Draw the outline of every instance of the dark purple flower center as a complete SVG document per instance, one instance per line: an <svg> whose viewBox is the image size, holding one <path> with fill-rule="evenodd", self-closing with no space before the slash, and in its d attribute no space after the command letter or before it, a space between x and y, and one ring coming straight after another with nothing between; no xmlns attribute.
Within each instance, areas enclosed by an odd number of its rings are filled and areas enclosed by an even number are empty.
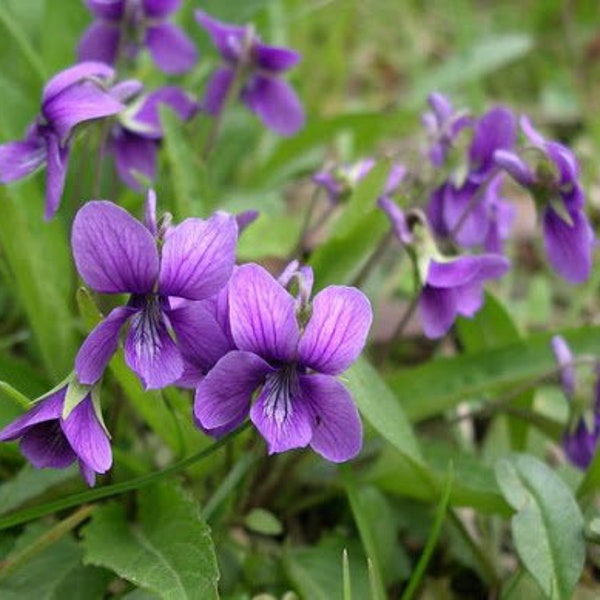
<svg viewBox="0 0 600 600"><path fill-rule="evenodd" d="M160 350L161 344L161 334L166 328L164 310L168 301L156 294L150 294L146 295L132 295L127 305L139 311L132 317L130 326L134 342L135 350L138 355L146 354L152 356Z"/></svg>
<svg viewBox="0 0 600 600"><path fill-rule="evenodd" d="M263 391L265 397L264 406L264 413L267 418L273 420L279 425L285 422L289 417L293 411L292 401L299 396L299 387L298 370L295 364L286 364L274 373L267 376Z"/></svg>

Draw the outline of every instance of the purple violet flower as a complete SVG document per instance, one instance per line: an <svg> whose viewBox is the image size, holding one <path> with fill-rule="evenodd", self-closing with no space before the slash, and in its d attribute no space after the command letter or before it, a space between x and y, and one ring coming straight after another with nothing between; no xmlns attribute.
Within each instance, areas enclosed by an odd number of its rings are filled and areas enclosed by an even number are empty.
<svg viewBox="0 0 600 600"><path fill-rule="evenodd" d="M357 410L348 391L335 377L347 369L356 360L364 345L373 318L369 300L358 289L341 286L329 286L317 294L311 308L298 306L298 299L291 294L263 268L253 263L236 268L229 285L229 315L232 338L237 348L221 358L197 388L194 409L195 417L202 427L210 431L220 428L221 432L233 429L250 413L250 418L267 442L270 454L309 445L328 460L338 462L349 460L359 453L362 441L362 427ZM251 406L252 398L256 391L258 396Z"/></svg>
<svg viewBox="0 0 600 600"><path fill-rule="evenodd" d="M446 96L437 92L428 95L427 101L431 109L422 115L422 122L431 140L431 145L428 152L429 159L435 167L442 167L446 161L448 154L456 139L462 130L472 125L472 118L463 112L458 112L454 110L450 101Z"/></svg>
<svg viewBox="0 0 600 600"><path fill-rule="evenodd" d="M0 145L0 183L4 184L24 178L42 165L47 164L45 207L45 219L51 219L59 206L64 187L74 128L84 122L114 115L124 109L123 105L110 94L107 88L114 76L114 70L103 63L85 62L60 72L49 81L43 90L40 114L29 127L24 140Z"/></svg>
<svg viewBox="0 0 600 600"><path fill-rule="evenodd" d="M166 73L173 74L184 73L193 67L198 57L196 47L189 37L177 26L167 21L168 17L178 10L182 0L86 0L86 4L96 19L84 33L79 43L78 54L80 61L97 60L114 66L122 53L130 59L135 59L142 48L146 47L158 68Z"/></svg>
<svg viewBox="0 0 600 600"><path fill-rule="evenodd" d="M543 159L535 171L516 153L506 150L499 150L495 152L494 158L497 165L505 170L520 185L529 190L537 204L543 211L542 219L545 250L551 265L564 279L573 284L582 283L589 278L592 265L592 252L595 241L595 236L589 221L583 209L584 201L584 193L579 182L579 165L573 152L565 146L555 141L548 141L535 130L527 117L522 117L520 123L521 128L530 143L541 155Z"/></svg>
<svg viewBox="0 0 600 600"><path fill-rule="evenodd" d="M175 86L164 86L134 101L132 107L123 112L118 123L113 126L108 143L108 150L114 154L117 171L120 179L133 190L142 191L144 187L136 176L141 175L145 181L152 183L156 178L158 149L163 136L159 110L160 105L169 107L182 121L190 120L197 112L200 106L186 92ZM118 98L124 102L130 100L138 94L140 90L131 88L126 91L127 97ZM122 95L115 85L114 95Z"/></svg>
<svg viewBox="0 0 600 600"><path fill-rule="evenodd" d="M207 31L225 63L211 76L202 106L209 114L216 116L221 113L238 73L244 78L239 97L249 110L258 116L266 126L282 136L292 136L303 127L305 119L303 108L293 88L280 76L299 62L301 54L288 48L272 46L262 43L250 26L237 26L224 23L213 18L203 11L197 9L195 16L198 23Z"/></svg>
<svg viewBox="0 0 600 600"><path fill-rule="evenodd" d="M507 238L511 227L514 213L500 196L501 175L494 173L497 169L494 160L495 152L499 149L513 149L516 136L516 125L513 113L503 107L496 107L487 112L475 122L473 137L469 149L468 171L460 182L453 181L452 176L432 193L427 209L427 216L436 234L441 237L452 236L456 242L465 247L498 245L497 240L485 242L496 238L502 233L501 239Z"/></svg>
<svg viewBox="0 0 600 600"><path fill-rule="evenodd" d="M312 181L316 184L324 189L331 204L335 205L347 199L352 193L359 182L365 178L375 165L376 161L372 158L366 158L355 163L341 165L331 169L322 170L316 173L312 177ZM387 196L393 195L397 190L401 183L406 173L406 169L401 163L393 163L382 195Z"/></svg>
<svg viewBox="0 0 600 600"><path fill-rule="evenodd" d="M124 345L126 363L139 375L147 389L161 388L178 380L183 375L184 365L180 350L170 333L171 329L177 338L195 334L193 323L188 324L184 315L171 321L173 299L203 300L217 293L227 282L233 269L238 230L235 217L218 211L209 219L188 218L178 225L162 229L165 241L155 236L162 231L157 227L152 208L147 211L149 221L145 227L120 207L108 201L91 201L78 211L73 223L72 242L75 263L84 282L97 292L111 294L131 294L127 304L116 308L87 336L76 357L75 370L81 383L91 385L100 378L108 362L117 349L120 330L128 324Z"/></svg>
<svg viewBox="0 0 600 600"><path fill-rule="evenodd" d="M101 421L96 413L90 391L70 412L66 419L62 416L68 385L44 397L30 410L5 427L0 432L0 441L12 441L20 438L20 451L36 469L49 467L59 469L67 468L77 460L82 475L89 486L94 486L96 473L106 473L112 465L112 454L108 435Z"/></svg>
<svg viewBox="0 0 600 600"><path fill-rule="evenodd" d="M563 448L567 457L574 465L583 470L587 469L595 454L600 434L600 370L598 365L595 366L595 380L591 395L593 396L590 410L590 401L584 397L583 403L579 402L576 393L576 374L573 355L568 345L562 336L554 336L551 343L553 352L560 369L560 379L564 394L569 402L571 416L569 425L563 436Z"/></svg>
<svg viewBox="0 0 600 600"><path fill-rule="evenodd" d="M496 254L483 254L475 256L462 256L450 258L442 256L435 245L424 216L413 214L413 222L409 224L403 211L390 199L384 197L379 200L379 205L389 218L395 235L406 248L412 260L422 285L418 302L420 315L425 335L432 339L442 337L451 327L458 314L471 319L481 308L484 298L483 293L484 283L488 280L502 277L511 265L504 256Z"/></svg>

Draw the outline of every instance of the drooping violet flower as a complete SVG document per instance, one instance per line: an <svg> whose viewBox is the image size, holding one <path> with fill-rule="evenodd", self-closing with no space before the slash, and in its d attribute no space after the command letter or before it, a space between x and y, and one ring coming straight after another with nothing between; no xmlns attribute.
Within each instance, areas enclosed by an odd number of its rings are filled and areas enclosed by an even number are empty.
<svg viewBox="0 0 600 600"><path fill-rule="evenodd" d="M60 72L49 81L43 90L40 114L29 127L24 140L0 145L0 183L4 184L24 178L43 165L47 166L45 206L45 218L49 219L53 217L60 203L64 187L73 133L76 126L88 121L114 115L124 109L123 105L109 93L108 87L114 76L114 70L103 63L85 62Z"/></svg>
<svg viewBox="0 0 600 600"><path fill-rule="evenodd" d="M106 473L112 465L112 454L108 435L95 409L90 392L63 419L63 413L68 384L56 391L44 397L30 410L5 427L0 432L0 441L11 441L20 439L20 451L35 468L50 468L61 469L66 468L77 461L82 475L89 486L94 486L96 473Z"/></svg>
<svg viewBox="0 0 600 600"><path fill-rule="evenodd" d="M585 390L582 398L579 397L579 388L583 382L576 386L576 373L573 356L567 343L562 336L553 336L551 344L553 352L560 369L560 379L562 388L569 405L570 413L569 424L563 436L563 448L566 455L573 464L583 470L587 469L595 454L600 434L600 367L596 363L593 377L594 381L592 386L583 384Z"/></svg>
<svg viewBox="0 0 600 600"><path fill-rule="evenodd" d="M394 233L401 243L406 247L421 285L418 304L421 321L426 336L433 339L441 337L450 329L457 315L472 318L482 306L484 285L487 280L499 278L505 274L511 263L503 256L495 254L484 254L473 256L448 257L441 255L435 244L424 215L410 212L410 223L400 208L390 198L381 198L378 203L390 220Z"/></svg>
<svg viewBox="0 0 600 600"><path fill-rule="evenodd" d="M456 139L462 130L472 125L472 117L461 111L455 111L449 99L441 93L435 92L428 96L427 101L431 109L423 114L422 121L430 139L431 143L428 153L431 163L436 167L443 166Z"/></svg>
<svg viewBox="0 0 600 600"><path fill-rule="evenodd" d="M78 54L80 61L97 60L114 66L121 54L133 60L145 46L148 50L158 69L170 74L179 74L191 70L198 58L196 47L189 37L177 26L166 20L180 7L181 0L86 0L86 4L96 19L84 33L79 43Z"/></svg>
<svg viewBox="0 0 600 600"><path fill-rule="evenodd" d="M591 225L583 209L584 201L584 193L579 181L579 165L573 152L564 145L554 141L548 141L534 129L528 118L524 116L520 121L521 129L541 159L534 170L517 153L504 150L495 151L495 163L508 172L515 181L529 191L542 212L543 231L545 250L552 267L567 281L574 284L581 283L587 280L591 272L592 262L592 254L595 238Z"/></svg>
<svg viewBox="0 0 600 600"><path fill-rule="evenodd" d="M237 349L222 357L197 388L194 409L196 419L205 429L227 431L239 425L249 413L251 420L267 442L270 454L309 445L328 460L338 462L349 460L359 452L362 440L362 429L359 416L348 390L334 377L344 371L356 360L364 345L372 319L372 311L368 300L358 289L340 286L329 286L316 295L311 306L299 309L296 297L291 294L264 269L252 263L237 268L229 284L229 315L232 337ZM252 398L256 391L258 396L252 405Z"/></svg>
<svg viewBox="0 0 600 600"><path fill-rule="evenodd" d="M222 112L226 100L231 91L237 77L240 77L241 85L240 98L249 110L258 116L266 126L282 136L292 136L303 127L305 119L303 108L293 88L281 78L282 74L297 64L301 58L299 53L288 48L272 46L262 43L250 26L237 26L224 23L213 18L203 11L197 9L195 16L197 21L209 34L224 63L210 78L202 107L210 114L216 116Z"/></svg>
<svg viewBox="0 0 600 600"><path fill-rule="evenodd" d="M148 182L153 183L156 178L158 148L164 134L161 126L159 109L161 105L169 108L183 121L189 120L197 113L199 106L196 101L183 90L175 86L165 86L134 100L133 105L121 114L119 120L111 130L108 142L108 150L113 153L119 178L131 189L141 191L145 187L139 180L140 175ZM121 101L131 101L141 90L129 89L127 98L120 98ZM119 89L116 94L122 95Z"/></svg>
<svg viewBox="0 0 600 600"><path fill-rule="evenodd" d="M97 381L117 348L121 329L127 325L124 348L126 364L142 378L147 389L161 388L178 380L183 374L184 364L180 351L169 330L173 330L176 337L195 334L186 330L185 316L171 322L171 303L174 298L202 300L216 294L227 282L234 266L237 229L235 217L218 211L209 219L188 218L178 225L159 229L150 209L148 226L144 226L123 209L108 201L91 201L79 210L73 222L72 245L76 266L85 283L100 293L114 294L127 293L130 297L126 305L115 308L86 338L76 357L75 368L79 381L89 385ZM155 231L164 232L164 241L157 237Z"/></svg>
<svg viewBox="0 0 600 600"><path fill-rule="evenodd" d="M375 165L376 161L372 158L366 158L355 163L340 165L332 169L326 169L319 171L312 176L312 181L319 186L324 189L330 202L334 205L344 201L350 196L360 181L365 178ZM392 195L398 188L406 172L406 168L399 163L394 163L389 173L383 193L386 196Z"/></svg>
<svg viewBox="0 0 600 600"><path fill-rule="evenodd" d="M512 224L512 210L505 208L507 203L500 197L501 177L494 162L494 153L499 149L512 149L516 139L516 125L514 116L511 111L503 107L495 107L487 112L475 122L472 141L469 148L466 172L459 176L453 175L432 193L427 209L427 216L436 234L441 237L450 237L463 247L484 246L495 221L499 231L509 232Z"/></svg>

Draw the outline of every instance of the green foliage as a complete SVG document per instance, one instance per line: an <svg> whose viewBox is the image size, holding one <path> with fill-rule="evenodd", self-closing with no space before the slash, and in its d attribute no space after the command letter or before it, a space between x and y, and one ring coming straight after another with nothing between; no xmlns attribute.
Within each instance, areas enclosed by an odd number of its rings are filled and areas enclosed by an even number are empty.
<svg viewBox="0 0 600 600"><path fill-rule="evenodd" d="M140 492L138 522L134 525L128 524L123 506L116 503L109 504L96 512L91 523L84 530L85 563L109 568L136 585L158 594L160 598L173 599L217 598L218 571L212 542L207 525L201 519L198 506L179 486L163 483Z"/></svg>
<svg viewBox="0 0 600 600"><path fill-rule="evenodd" d="M548 598L569 598L581 574L585 558L585 541L583 533L583 517L570 489L548 466L528 455L515 455L509 459L501 459L496 466L496 475L503 494L516 512L511 521L511 528L516 549L524 565Z"/></svg>

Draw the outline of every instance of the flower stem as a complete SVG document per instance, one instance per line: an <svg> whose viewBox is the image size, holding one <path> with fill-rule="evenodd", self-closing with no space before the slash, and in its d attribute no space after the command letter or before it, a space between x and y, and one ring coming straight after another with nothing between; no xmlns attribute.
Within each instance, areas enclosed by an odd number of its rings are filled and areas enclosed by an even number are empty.
<svg viewBox="0 0 600 600"><path fill-rule="evenodd" d="M125 481L96 489L74 494L61 499L14 513L0 518L0 530L22 524L52 513L86 503L118 495L145 487L155 482L182 472L190 466L208 457L225 445L250 425L248 421L237 429L223 437L207 448L162 470Z"/></svg>
<svg viewBox="0 0 600 600"><path fill-rule="evenodd" d="M86 505L81 507L67 518L61 521L49 530L40 536L31 544L21 550L16 552L0 563L0 581L4 580L37 555L45 550L88 518L95 509L95 505Z"/></svg>

